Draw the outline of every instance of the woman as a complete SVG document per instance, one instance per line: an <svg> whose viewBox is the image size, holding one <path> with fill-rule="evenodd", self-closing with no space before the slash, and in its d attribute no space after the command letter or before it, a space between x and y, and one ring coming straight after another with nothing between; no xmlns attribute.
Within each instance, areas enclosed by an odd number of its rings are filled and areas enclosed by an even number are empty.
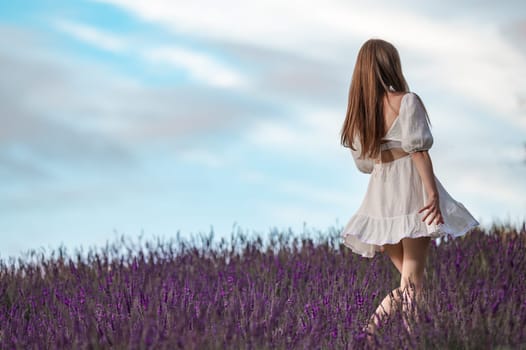
<svg viewBox="0 0 526 350"><path fill-rule="evenodd" d="M390 315L394 305L402 301L402 311L408 311L415 301L420 301L423 284L423 274L430 240L445 236L460 237L479 224L463 205L451 197L434 174L432 163L428 151L434 143L427 111L418 95L410 91L403 75L398 51L391 43L378 39L370 39L364 43L359 51L351 82L347 112L341 132L341 142L344 147L349 147L357 167L362 172L371 174L364 200L358 210L351 218L341 234L344 244L354 252L364 257L372 258L376 252L386 252L401 275L401 284L387 295L371 317L366 328L370 338L385 317Z"/></svg>

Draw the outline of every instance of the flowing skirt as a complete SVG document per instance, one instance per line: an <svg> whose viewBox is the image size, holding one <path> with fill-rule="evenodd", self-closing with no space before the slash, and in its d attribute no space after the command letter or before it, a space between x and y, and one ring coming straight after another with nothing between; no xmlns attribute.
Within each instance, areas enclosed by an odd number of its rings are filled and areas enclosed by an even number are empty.
<svg viewBox="0 0 526 350"><path fill-rule="evenodd" d="M381 245L398 243L402 238L409 237L413 238L427 236L433 239L440 237L449 236L455 238L465 234L479 223L461 203L452 198L435 176L435 180L439 197L439 204L444 224L429 224L430 216L423 223L422 219L428 211L417 212L427 204L428 196L416 167L410 155L406 155L393 161L374 165L366 193L362 203L358 210L350 219L341 234L344 245L348 247L355 253L368 258L374 257L375 253L380 251Z"/></svg>

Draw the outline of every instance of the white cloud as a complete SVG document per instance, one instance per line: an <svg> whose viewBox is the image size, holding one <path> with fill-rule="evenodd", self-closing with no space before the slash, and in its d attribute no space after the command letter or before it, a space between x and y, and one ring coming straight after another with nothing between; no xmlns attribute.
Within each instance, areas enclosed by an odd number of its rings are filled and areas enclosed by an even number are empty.
<svg viewBox="0 0 526 350"><path fill-rule="evenodd" d="M207 38L228 39L238 42L243 42L258 46L286 49L293 49L306 41L306 30L315 35L315 30L319 28L316 23L311 21L312 7L315 3L306 1L299 7L294 3L284 2L275 0L260 2L245 2L233 0L226 0L221 2L207 1L199 1L180 3L161 0L134 1L122 0L100 1L101 2L110 3L127 9L143 19L164 25L179 32ZM322 36L321 32L316 37ZM322 9L318 5L318 10Z"/></svg>
<svg viewBox="0 0 526 350"><path fill-rule="evenodd" d="M267 150L272 150L281 154L287 154L297 156L304 156L311 159L317 157L330 158L332 154L343 150L339 138L339 134L343 117L339 111L330 109L298 108L288 119L262 119L255 122L252 128L243 134L245 142Z"/></svg>
<svg viewBox="0 0 526 350"><path fill-rule="evenodd" d="M46 36L14 27L0 26L0 78L0 103L3 112L0 116L0 120L5 127L0 130L0 140L5 146L0 151L0 158L4 159L0 176L8 175L13 179L24 179L23 175L13 176L15 172L26 172L31 166L35 174L48 174L47 167L57 167L55 161L68 167L74 164L108 161L105 165L126 166L133 164L135 150L146 143L163 142L181 145L186 140L194 140L209 131L227 130L241 120L246 121L268 112L266 105L253 96L243 96L233 99L230 91L207 85L196 85L151 87L132 77L120 74L102 65L84 60L78 61L63 52L53 50L45 45L49 41ZM188 156L210 166L220 163L208 156L201 154ZM16 152L11 152L14 144L31 156L23 158ZM10 44L14 41L18 42L15 48Z"/></svg>
<svg viewBox="0 0 526 350"><path fill-rule="evenodd" d="M116 53L123 53L127 51L131 54L136 54L152 64L166 63L186 72L194 79L208 84L213 86L224 87L238 87L244 83L244 78L239 72L216 59L211 54L173 45L166 45L151 43L143 43L135 41L130 38L116 35L85 24L60 19L55 21L55 26L62 31L81 41L101 49ZM129 44L133 41L133 45Z"/></svg>
<svg viewBox="0 0 526 350"><path fill-rule="evenodd" d="M478 19L475 14L457 15L451 19L435 18L417 11L416 7L409 8L387 2L381 5L352 2L330 1L322 4L314 0L303 1L300 7L295 2L284 2L275 0L255 3L230 0L225 3L203 0L182 5L166 0L102 0L129 10L142 19L160 24L176 32L223 42L227 41L293 53L338 64L347 63L350 72L355 59L357 45L370 37L381 37L391 41L400 48L402 57L414 57L405 61L405 70L418 80L418 84L433 84L453 94L460 94L483 108L492 110L498 119L504 118L526 131L526 124L518 101L526 95L526 82L519 78L526 75L526 59L517 48L511 45L499 30L499 23Z"/></svg>
<svg viewBox="0 0 526 350"><path fill-rule="evenodd" d="M186 70L194 79L202 81L211 85L222 87L236 87L242 84L244 79L241 74L217 61L209 55L186 49L180 47L170 46L165 47L157 47L146 50L142 53L145 58L155 63L167 63Z"/></svg>
<svg viewBox="0 0 526 350"><path fill-rule="evenodd" d="M65 20L64 19L54 21L57 28L77 39L104 50L119 53L125 51L128 47L128 42L124 39L91 26Z"/></svg>

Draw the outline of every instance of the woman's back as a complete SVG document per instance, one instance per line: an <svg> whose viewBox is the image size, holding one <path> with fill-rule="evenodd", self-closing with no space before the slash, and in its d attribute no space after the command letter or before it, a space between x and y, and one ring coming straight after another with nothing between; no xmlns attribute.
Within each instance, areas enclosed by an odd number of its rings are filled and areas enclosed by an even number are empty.
<svg viewBox="0 0 526 350"><path fill-rule="evenodd" d="M385 130L384 131L384 137L382 140L382 151L379 158L375 160L375 163L385 162L389 162L407 155L407 152L403 151L396 143L389 142L388 135L395 127L395 123L399 117L401 104L403 98L406 93L400 92L387 92L383 99L384 121Z"/></svg>
<svg viewBox="0 0 526 350"><path fill-rule="evenodd" d="M400 111L401 102L405 93L403 92L389 92L385 94L383 99L384 121L385 128L384 135L390 130L395 120L398 116Z"/></svg>
<svg viewBox="0 0 526 350"><path fill-rule="evenodd" d="M374 159L367 157L361 158L362 150L359 138L353 139L353 144L356 149L351 151L358 167L363 172L370 173L374 164L383 163L387 163L406 156L410 153L423 150L428 150L433 145L433 138L429 124L426 118L426 111L419 97L414 92L400 93L399 99L398 112L396 116L389 115L389 112L385 112L384 118L391 118L389 126L387 131L381 139L380 154Z"/></svg>

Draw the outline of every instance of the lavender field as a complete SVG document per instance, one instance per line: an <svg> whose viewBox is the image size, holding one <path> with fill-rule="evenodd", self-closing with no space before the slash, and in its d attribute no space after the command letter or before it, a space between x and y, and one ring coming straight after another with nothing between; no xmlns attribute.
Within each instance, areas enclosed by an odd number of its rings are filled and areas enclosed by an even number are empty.
<svg viewBox="0 0 526 350"><path fill-rule="evenodd" d="M227 240L214 241L212 234L184 241L178 234L177 239L133 242L122 237L104 248L70 254L61 247L49 254L30 252L20 259L0 262L0 349L225 349L360 349L368 347L361 328L385 295L399 284L400 276L385 254L377 254L374 259L361 258L342 245L339 236L341 228L330 227L324 231L301 233L273 230L267 236L249 235L239 230ZM477 228L460 238L432 242L425 272L425 301L421 308L420 319L411 318L415 334L407 335L398 312L377 332L375 349L526 349L526 223L521 228L498 223L487 229Z"/></svg>

